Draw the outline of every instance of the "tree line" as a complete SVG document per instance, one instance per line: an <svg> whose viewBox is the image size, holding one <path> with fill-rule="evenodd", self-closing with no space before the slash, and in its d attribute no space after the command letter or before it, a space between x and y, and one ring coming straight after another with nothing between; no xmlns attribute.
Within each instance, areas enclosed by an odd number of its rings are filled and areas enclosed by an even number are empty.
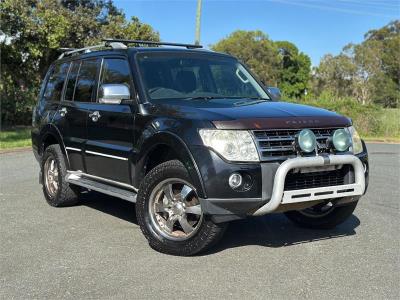
<svg viewBox="0 0 400 300"><path fill-rule="evenodd" d="M2 0L0 4L1 36L0 42L1 60L1 81L0 86L1 108L1 120L3 125L29 124L31 120L31 111L36 101L41 81L50 65L61 53L59 48L80 48L85 46L99 44L102 38L107 37L159 41L159 34L149 25L141 22L136 16L128 20L122 11L116 8L111 0Z"/></svg>
<svg viewBox="0 0 400 300"><path fill-rule="evenodd" d="M379 29L368 31L364 37L364 41L359 44L349 44L344 47L340 54L336 55L327 54L321 60L318 66L312 68L309 56L301 52L293 43L286 41L273 41L264 33L260 31L236 31L212 46L214 50L228 53L236 56L248 65L260 78L266 84L280 87L285 97L291 99L301 99L308 95L308 97L319 97L327 94L334 98L348 97L364 105L369 104L374 104L386 107L399 107L400 95L400 21L396 20Z"/></svg>
<svg viewBox="0 0 400 300"><path fill-rule="evenodd" d="M115 7L112 0L2 0L0 4L1 31L0 35L1 69L0 95L1 99L1 121L3 126L29 124L31 120L31 110L36 100L41 81L48 67L60 54L59 48L77 48L98 43L105 37L160 41L159 33L135 17L127 19L123 12ZM318 66L312 68L309 56L298 49L295 44L288 41L272 41L263 31L236 31L212 46L212 50L224 52L234 55L248 65L266 85L280 87L285 98L297 101L309 97L351 98L361 105L374 104L385 107L399 107L400 91L400 21L396 20L379 29L366 32L363 43L346 45L340 54L335 56L330 54L325 55Z"/></svg>

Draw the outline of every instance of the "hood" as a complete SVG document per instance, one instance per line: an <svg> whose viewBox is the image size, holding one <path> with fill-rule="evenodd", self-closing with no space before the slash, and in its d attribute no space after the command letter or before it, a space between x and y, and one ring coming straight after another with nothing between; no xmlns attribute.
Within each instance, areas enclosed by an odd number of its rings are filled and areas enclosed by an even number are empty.
<svg viewBox="0 0 400 300"><path fill-rule="evenodd" d="M211 121L217 128L224 129L247 129L288 128L333 127L331 126L343 127L352 125L350 119L328 110L310 106L285 102L263 101L243 99L214 99L210 100L165 100L156 102L157 109L160 113L172 115L177 117L194 119L207 120Z"/></svg>

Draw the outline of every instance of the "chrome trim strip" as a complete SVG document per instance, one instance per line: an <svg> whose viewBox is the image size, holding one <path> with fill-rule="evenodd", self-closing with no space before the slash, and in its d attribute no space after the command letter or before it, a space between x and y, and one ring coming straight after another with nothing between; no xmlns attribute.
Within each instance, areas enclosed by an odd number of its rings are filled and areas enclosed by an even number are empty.
<svg viewBox="0 0 400 300"><path fill-rule="evenodd" d="M88 174L81 171L67 171L67 175L72 175L90 178L93 179L105 182L119 186L132 190L136 192L139 190L137 188L131 185L124 183L101 177L93 175Z"/></svg>
<svg viewBox="0 0 400 300"><path fill-rule="evenodd" d="M65 146L66 150L70 150L80 152L82 151L82 149L71 147L66 147Z"/></svg>
<svg viewBox="0 0 400 300"><path fill-rule="evenodd" d="M248 201L249 202L258 201L262 201L262 198L203 198L199 197L200 202L201 201L205 201L222 202L231 202L229 201L236 202L244 202Z"/></svg>
<svg viewBox="0 0 400 300"><path fill-rule="evenodd" d="M275 174L271 198L266 204L253 213L253 215L258 216L273 212L282 204L287 203L293 203L324 199L344 197L345 196L361 196L365 190L365 177L363 164L359 158L353 155L320 155L322 156L308 157L299 157L291 159L288 159L279 166ZM343 164L350 164L353 166L355 175L355 183L347 185L299 190L289 191L284 191L285 179L288 172L292 169L306 167L314 167L330 165L341 165ZM264 171L262 177L267 176Z"/></svg>
<svg viewBox="0 0 400 300"><path fill-rule="evenodd" d="M106 157L115 159L127 161L128 159L128 158L117 156L107 154L91 151L86 150L85 153L92 154L94 155Z"/></svg>

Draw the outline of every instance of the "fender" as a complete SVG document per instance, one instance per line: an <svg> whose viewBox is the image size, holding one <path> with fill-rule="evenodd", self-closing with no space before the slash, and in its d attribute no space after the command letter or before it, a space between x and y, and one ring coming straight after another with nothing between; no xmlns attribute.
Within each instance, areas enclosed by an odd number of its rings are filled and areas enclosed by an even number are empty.
<svg viewBox="0 0 400 300"><path fill-rule="evenodd" d="M44 151L43 147L44 141L45 141L47 137L51 136L55 138L60 146L62 152L65 160L67 169L69 169L69 165L70 166L68 157L62 137L60 132L57 127L53 124L52 125L51 123L46 125L40 130L38 150L40 156L42 156Z"/></svg>
<svg viewBox="0 0 400 300"><path fill-rule="evenodd" d="M169 147L175 151L179 159L185 166L188 171L199 197L206 197L204 185L199 169L189 149L183 140L177 135L169 131L154 131L153 129L152 136L147 136L144 140L142 136L143 143L137 146L140 150L134 155L138 158L134 168L134 186L138 186L144 177L144 167L147 161L148 155L158 146L164 145Z"/></svg>

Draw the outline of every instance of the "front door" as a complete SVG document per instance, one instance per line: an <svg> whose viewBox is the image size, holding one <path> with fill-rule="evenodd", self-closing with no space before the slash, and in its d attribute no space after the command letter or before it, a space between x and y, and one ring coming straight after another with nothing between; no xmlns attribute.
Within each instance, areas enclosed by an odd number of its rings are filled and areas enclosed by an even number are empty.
<svg viewBox="0 0 400 300"><path fill-rule="evenodd" d="M131 179L129 161L132 151L133 143L134 107L127 104L105 104L97 102L90 105L89 115L87 123L87 139L85 155L85 161L88 174L123 183L131 184ZM125 57L106 57L103 58L98 87L102 84L125 84L130 87L132 94L132 80L128 62Z"/></svg>

